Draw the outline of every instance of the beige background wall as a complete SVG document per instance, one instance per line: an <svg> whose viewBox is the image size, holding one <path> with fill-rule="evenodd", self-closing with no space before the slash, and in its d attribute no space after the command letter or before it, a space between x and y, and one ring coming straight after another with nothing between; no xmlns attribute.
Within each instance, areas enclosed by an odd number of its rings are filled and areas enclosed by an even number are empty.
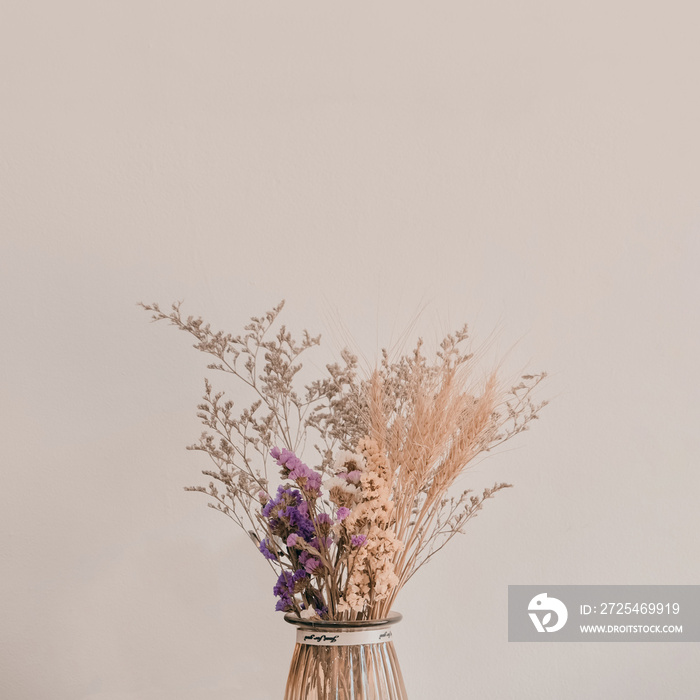
<svg viewBox="0 0 700 700"><path fill-rule="evenodd" d="M415 328L430 337L467 319L481 341L498 326L494 357L514 345L509 362L552 372L546 394L556 398L533 431L475 469L466 484L478 488L509 479L517 488L501 494L401 596L397 645L411 697L555 699L696 697L699 648L692 644L508 644L506 623L508 583L698 583L698 419L700 170L699 13L695 2L357 2L3 1L0 25L0 197L2 332L0 451L0 697L9 700L265 700L281 697L294 636L274 610L270 573L243 535L181 486L198 482L202 461L183 448L200 434L195 411L206 369L184 334L149 322L135 302L186 300L184 308L232 331L284 297L290 326L325 332L329 356L343 341L335 317L368 357L403 330L422 303L427 305Z"/></svg>

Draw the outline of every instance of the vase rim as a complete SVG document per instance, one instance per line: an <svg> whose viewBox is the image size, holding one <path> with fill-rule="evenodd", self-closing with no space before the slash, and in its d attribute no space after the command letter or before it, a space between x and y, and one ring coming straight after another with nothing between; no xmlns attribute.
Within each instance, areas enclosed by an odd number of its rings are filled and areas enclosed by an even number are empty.
<svg viewBox="0 0 700 700"><path fill-rule="evenodd" d="M300 618L294 613L288 613L284 615L285 621L298 627L336 629L361 628L389 626L397 623L401 621L403 617L401 613L391 611L386 618L376 619L354 620L309 620Z"/></svg>

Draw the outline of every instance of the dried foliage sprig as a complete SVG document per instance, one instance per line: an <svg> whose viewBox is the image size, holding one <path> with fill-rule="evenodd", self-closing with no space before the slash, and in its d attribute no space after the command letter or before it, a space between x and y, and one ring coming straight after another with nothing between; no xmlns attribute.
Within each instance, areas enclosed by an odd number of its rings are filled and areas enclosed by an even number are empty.
<svg viewBox="0 0 700 700"><path fill-rule="evenodd" d="M248 532L278 576L274 589L278 610L295 610L300 616L339 619L377 618L387 615L402 586L481 510L485 501L511 484L497 483L477 497L469 490L453 495L456 480L480 453L487 452L528 428L546 402L535 403L531 396L546 374L525 374L515 386L504 389L494 371L479 383L468 342L467 326L443 339L433 361L427 360L420 339L414 350L392 362L386 350L371 377L360 377L357 358L345 349L340 362L326 365L327 375L305 384L300 381L301 357L321 342L306 331L296 341L283 324L273 331L284 302L262 316L252 318L241 336L215 331L200 318L182 316L178 302L165 314L157 304L139 304L157 321L167 321L195 337L195 348L214 358L206 367L232 376L249 399L242 409L234 410L234 402L205 379L205 391L197 413L206 429L189 449L205 452L214 466L202 472L211 479L208 486L187 487L210 496L209 505L228 516ZM281 468L282 483L273 495L268 469L271 459ZM318 464L311 469L297 456L313 448Z"/></svg>

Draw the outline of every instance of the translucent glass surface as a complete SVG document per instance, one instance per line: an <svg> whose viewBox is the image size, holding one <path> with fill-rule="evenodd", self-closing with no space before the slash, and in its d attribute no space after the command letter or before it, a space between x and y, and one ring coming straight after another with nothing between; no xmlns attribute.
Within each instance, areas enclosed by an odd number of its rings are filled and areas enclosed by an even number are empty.
<svg viewBox="0 0 700 700"><path fill-rule="evenodd" d="M393 641L344 646L320 646L297 643L294 650L284 700L406 700L407 696ZM400 615L394 613L389 619L381 621L338 623L298 621L295 617L288 615L284 618L300 629L322 633L333 633L371 629L385 629L401 619Z"/></svg>

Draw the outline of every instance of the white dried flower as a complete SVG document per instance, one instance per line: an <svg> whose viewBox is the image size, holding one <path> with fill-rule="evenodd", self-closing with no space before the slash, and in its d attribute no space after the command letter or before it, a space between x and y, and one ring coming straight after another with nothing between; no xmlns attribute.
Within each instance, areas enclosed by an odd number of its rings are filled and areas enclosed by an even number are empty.
<svg viewBox="0 0 700 700"><path fill-rule="evenodd" d="M360 454L346 450L341 450L337 453L334 466L336 473L340 472L361 471L365 468L365 458Z"/></svg>
<svg viewBox="0 0 700 700"><path fill-rule="evenodd" d="M323 483L324 488L329 492L336 488L341 489L343 492L354 495L358 492L358 488L354 485L349 483L344 479L338 476L334 476L325 480Z"/></svg>

